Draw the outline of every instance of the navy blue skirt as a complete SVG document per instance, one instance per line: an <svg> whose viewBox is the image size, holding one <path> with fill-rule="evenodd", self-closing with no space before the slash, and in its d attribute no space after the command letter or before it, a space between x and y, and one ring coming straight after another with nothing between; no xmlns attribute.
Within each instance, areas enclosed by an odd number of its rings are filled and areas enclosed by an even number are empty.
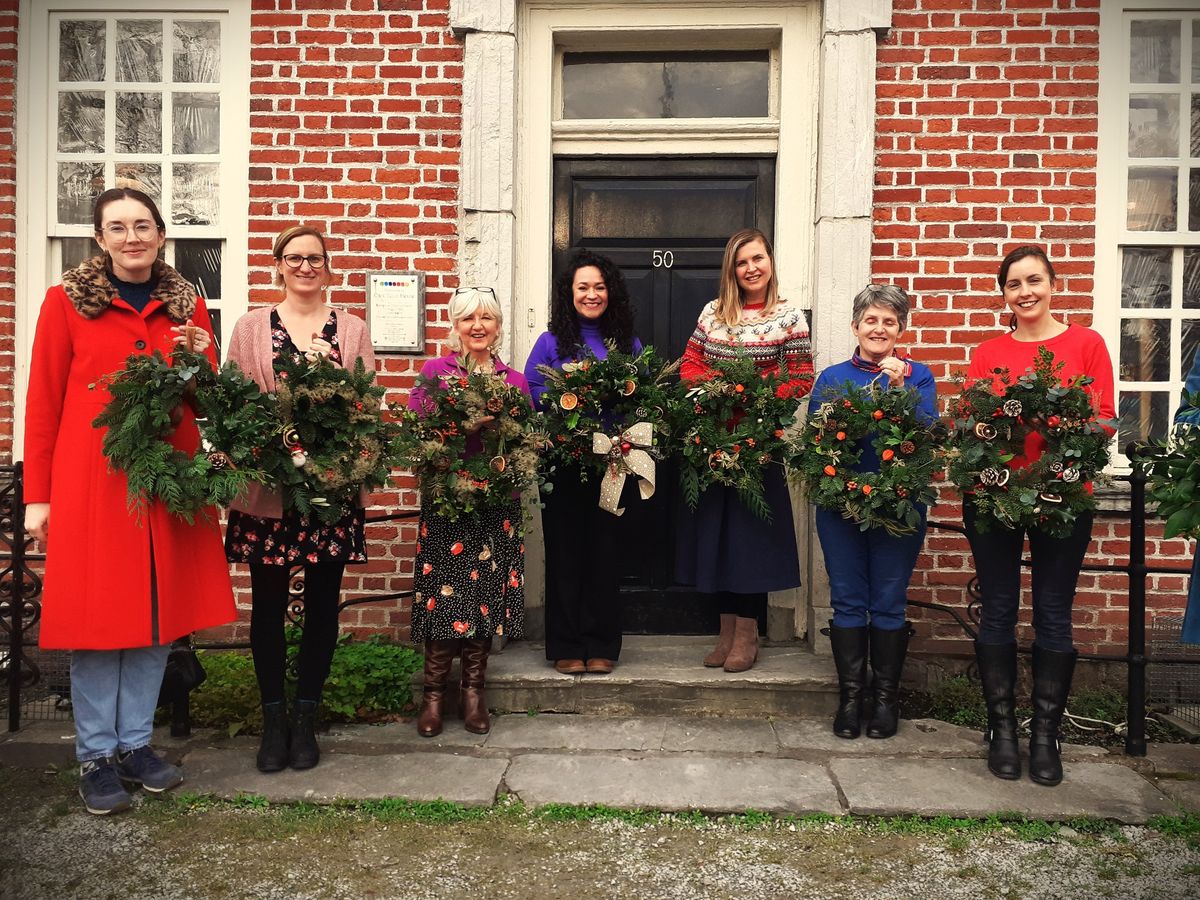
<svg viewBox="0 0 1200 900"><path fill-rule="evenodd" d="M743 504L734 489L719 485L710 486L701 495L696 509L692 511L682 504L676 551L676 580L682 584L693 585L702 593L756 593L797 588L801 581L790 497L782 468L770 465L764 477L764 496L772 509L773 519L770 523L760 519Z"/></svg>

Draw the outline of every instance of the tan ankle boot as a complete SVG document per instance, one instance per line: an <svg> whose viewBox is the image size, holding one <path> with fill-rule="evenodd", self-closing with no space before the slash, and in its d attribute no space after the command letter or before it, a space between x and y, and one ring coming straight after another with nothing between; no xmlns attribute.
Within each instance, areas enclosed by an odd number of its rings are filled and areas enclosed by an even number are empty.
<svg viewBox="0 0 1200 900"><path fill-rule="evenodd" d="M720 614L720 629L716 647L702 660L705 667L720 667L724 665L733 643L737 618L735 614Z"/></svg>
<svg viewBox="0 0 1200 900"><path fill-rule="evenodd" d="M726 672L740 672L748 670L753 666L757 658L758 648L758 619L737 617L733 642L723 667Z"/></svg>

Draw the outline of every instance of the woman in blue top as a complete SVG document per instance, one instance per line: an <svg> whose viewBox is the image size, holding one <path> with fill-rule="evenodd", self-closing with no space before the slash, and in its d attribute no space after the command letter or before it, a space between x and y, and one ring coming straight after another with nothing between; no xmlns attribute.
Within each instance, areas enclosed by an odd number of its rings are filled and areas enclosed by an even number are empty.
<svg viewBox="0 0 1200 900"><path fill-rule="evenodd" d="M621 652L622 629L618 591L619 519L598 506L598 481L594 476L586 482L577 467L560 465L553 479L554 491L542 495L546 569L546 656L562 674L610 674ZM555 283L548 331L540 335L526 363L525 374L535 403L540 403L545 389L545 377L538 369L539 364L561 370L565 364L589 356L606 359L608 340L622 353L636 354L643 348L633 332L634 313L622 274L612 260L584 249L576 252ZM625 490L635 490L636 479L628 479Z"/></svg>
<svg viewBox="0 0 1200 900"><path fill-rule="evenodd" d="M906 619L907 587L925 535L925 507L918 505L922 523L912 535L892 536L880 527L865 531L833 510L816 509L816 524L830 581L833 617L829 631L840 687L840 704L832 727L836 736L856 739L860 733L869 657L874 676L875 703L867 729L868 737L887 738L896 732L899 714L898 691L910 631ZM854 298L851 329L859 344L850 360L828 367L820 374L812 393L812 403L817 405L841 396L847 383L861 387L877 380L888 387L906 387L920 393L920 409L931 421L937 418L935 380L927 366L895 355L895 345L906 327L911 302L903 289L889 285L871 284ZM877 471L880 464L869 439L863 439L858 471Z"/></svg>
<svg viewBox="0 0 1200 900"><path fill-rule="evenodd" d="M1181 643L1200 644L1200 554L1194 556L1187 602L1181 636ZM1184 386L1184 396L1200 394L1200 350L1195 356ZM1200 406L1181 405L1174 416L1175 424L1185 424L1195 427L1200 427Z"/></svg>

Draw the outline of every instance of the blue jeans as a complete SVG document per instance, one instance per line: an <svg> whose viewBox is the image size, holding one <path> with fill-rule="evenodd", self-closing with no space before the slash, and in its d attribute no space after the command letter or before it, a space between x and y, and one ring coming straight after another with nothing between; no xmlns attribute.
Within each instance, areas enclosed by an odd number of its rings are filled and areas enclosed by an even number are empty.
<svg viewBox="0 0 1200 900"><path fill-rule="evenodd" d="M1045 650L1067 653L1073 649L1072 610L1078 578L1091 537L1094 514L1087 512L1077 516L1072 533L1065 538L1056 538L1035 527L1028 531L1032 572L1031 583L1033 623L1036 643ZM964 524L972 551L983 603L978 640L981 644L1004 645L1014 643L1021 596L1021 563L1026 531L1002 527L993 521L985 533L976 528L977 513L974 503L967 498L963 504Z"/></svg>
<svg viewBox="0 0 1200 900"><path fill-rule="evenodd" d="M892 536L880 527L862 531L857 524L830 510L816 509L816 525L830 582L834 626L844 628L871 626L881 630L892 631L904 628L906 618L907 590L925 535L925 510L921 509L922 520L914 535Z"/></svg>
<svg viewBox="0 0 1200 900"><path fill-rule="evenodd" d="M74 650L71 654L71 695L75 725L77 758L81 763L150 745L155 711L170 647L164 645L118 650Z"/></svg>

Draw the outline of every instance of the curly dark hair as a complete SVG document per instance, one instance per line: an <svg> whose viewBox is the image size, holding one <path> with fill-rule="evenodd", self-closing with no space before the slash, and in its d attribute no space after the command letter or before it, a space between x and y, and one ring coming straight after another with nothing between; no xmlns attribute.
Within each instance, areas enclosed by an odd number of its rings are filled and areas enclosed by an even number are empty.
<svg viewBox="0 0 1200 900"><path fill-rule="evenodd" d="M573 300L573 285L576 273L580 268L594 266L600 271L608 291L608 306L598 322L603 338L615 342L618 350L624 353L632 353L634 334L634 312L623 275L615 263L610 258L581 248L573 253L567 265L556 279L553 291L549 330L555 337L559 356L565 358L576 354L584 344Z"/></svg>

